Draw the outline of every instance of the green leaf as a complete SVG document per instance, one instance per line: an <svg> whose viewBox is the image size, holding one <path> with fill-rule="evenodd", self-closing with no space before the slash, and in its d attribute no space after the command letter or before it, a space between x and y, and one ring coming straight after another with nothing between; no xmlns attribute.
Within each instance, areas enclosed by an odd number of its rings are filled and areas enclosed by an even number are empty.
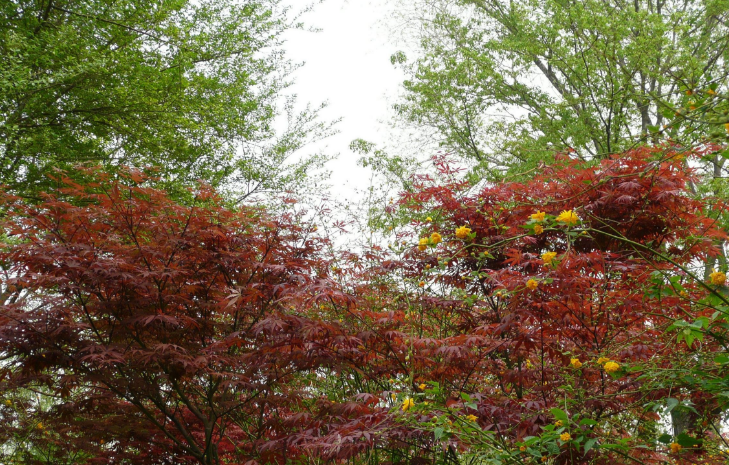
<svg viewBox="0 0 729 465"><path fill-rule="evenodd" d="M566 413L562 410L558 408L551 408L550 411L554 417L558 420L560 420L565 423L565 424L569 422L569 419Z"/></svg>
<svg viewBox="0 0 729 465"><path fill-rule="evenodd" d="M679 405L680 401L674 398L667 398L666 401L667 412L668 412L672 411L675 407Z"/></svg>
<svg viewBox="0 0 729 465"><path fill-rule="evenodd" d="M662 434L658 439L658 441L664 444L670 444L672 441L672 436L668 434Z"/></svg>
<svg viewBox="0 0 729 465"><path fill-rule="evenodd" d="M585 442L584 447L584 454L586 455L593 447L596 443L597 441L596 437Z"/></svg>
<svg viewBox="0 0 729 465"><path fill-rule="evenodd" d="M676 442L683 447L693 447L701 444L702 441L694 438L684 433L682 433L677 437Z"/></svg>
<svg viewBox="0 0 729 465"><path fill-rule="evenodd" d="M444 432L444 428L440 427L436 427L434 430L434 437L436 441L440 440L442 437Z"/></svg>

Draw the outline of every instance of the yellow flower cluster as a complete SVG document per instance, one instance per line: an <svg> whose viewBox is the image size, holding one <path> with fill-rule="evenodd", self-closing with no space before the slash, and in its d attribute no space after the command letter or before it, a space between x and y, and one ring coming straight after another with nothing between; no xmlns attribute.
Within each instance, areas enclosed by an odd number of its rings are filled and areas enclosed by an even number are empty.
<svg viewBox="0 0 729 465"><path fill-rule="evenodd" d="M442 237L439 233L435 232L428 237L423 237L419 239L418 246L418 250L422 251L426 250L427 246L430 244L436 245L442 241Z"/></svg>
<svg viewBox="0 0 729 465"><path fill-rule="evenodd" d="M710 278L711 284L718 285L724 285L726 282L726 278L727 280L726 274L722 272L714 270L710 275Z"/></svg>
<svg viewBox="0 0 729 465"><path fill-rule="evenodd" d="M545 212L539 211L538 211L530 216L530 218L533 220L541 222L545 220Z"/></svg>
<svg viewBox="0 0 729 465"><path fill-rule="evenodd" d="M563 422L561 420L557 420L554 424L556 427L560 427L563 426Z"/></svg>
<svg viewBox="0 0 729 465"><path fill-rule="evenodd" d="M571 439L571 435L569 433L565 432L560 435L560 439L564 442L566 442L570 440Z"/></svg>
<svg viewBox="0 0 729 465"><path fill-rule="evenodd" d="M426 388L427 387L426 384L422 383L424 384L421 384L417 387L422 391L424 391Z"/></svg>
<svg viewBox="0 0 729 465"><path fill-rule="evenodd" d="M570 362L570 366L571 364L574 368L578 369L582 367L582 364L578 358L572 358Z"/></svg>
<svg viewBox="0 0 729 465"><path fill-rule="evenodd" d="M472 231L471 229L466 226L461 226L455 230L455 234L458 239L466 239Z"/></svg>
<svg viewBox="0 0 729 465"><path fill-rule="evenodd" d="M474 422L478 419L477 418L476 416L471 414L466 417L466 419L472 422Z"/></svg>
<svg viewBox="0 0 729 465"><path fill-rule="evenodd" d="M675 442L674 442L670 444L670 448L672 453L678 453L682 450L682 446L679 444Z"/></svg>
<svg viewBox="0 0 729 465"><path fill-rule="evenodd" d="M611 373L615 372L619 370L619 364L615 362L611 361L605 363L603 368L607 373Z"/></svg>
<svg viewBox="0 0 729 465"><path fill-rule="evenodd" d="M559 216L557 216L556 221L564 223L568 225L574 225L578 223L579 219L577 215L571 210L566 210L561 212Z"/></svg>
<svg viewBox="0 0 729 465"><path fill-rule="evenodd" d="M597 361L598 364L603 365L605 363L610 361L610 359L605 357L599 357Z"/></svg>
<svg viewBox="0 0 729 465"><path fill-rule="evenodd" d="M414 400L411 398L406 398L403 403L402 409L403 411L407 411L408 410L414 406Z"/></svg>
<svg viewBox="0 0 729 465"><path fill-rule="evenodd" d="M526 287L531 290L533 290L537 289L538 285L538 283L537 281L533 279L529 279L526 284Z"/></svg>
<svg viewBox="0 0 729 465"><path fill-rule="evenodd" d="M537 235L542 234L544 230L542 226L539 224L538 224L534 226L534 233Z"/></svg>
<svg viewBox="0 0 729 465"><path fill-rule="evenodd" d="M551 264L554 259L556 258L557 254L558 253L554 252L549 251L551 252L546 252L541 255L542 260L547 264Z"/></svg>

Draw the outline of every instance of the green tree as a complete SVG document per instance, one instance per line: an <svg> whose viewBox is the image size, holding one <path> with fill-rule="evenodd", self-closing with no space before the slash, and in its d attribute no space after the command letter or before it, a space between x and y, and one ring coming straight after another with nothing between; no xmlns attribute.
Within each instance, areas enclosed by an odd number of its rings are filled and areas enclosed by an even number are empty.
<svg viewBox="0 0 729 465"><path fill-rule="evenodd" d="M282 95L296 66L283 55L281 33L298 24L279 0L172 0L73 1L69 0L13 0L0 2L0 182L19 194L33 196L48 182L47 175L55 168L67 169L80 162L101 163L108 168L119 165L156 166L164 183L179 187L198 179L234 189L241 197L291 186L324 157L295 158L291 155L313 137L326 135L331 127L318 121L316 107L295 112L293 100Z"/></svg>
<svg viewBox="0 0 729 465"><path fill-rule="evenodd" d="M729 3L724 0L685 1L667 0L591 0L581 1L559 0L423 0L417 1L419 56L410 62L402 52L392 56L393 63L401 63L409 74L404 99L396 108L403 120L437 134L442 146L485 167L519 170L549 158L557 150L574 149L576 156L586 160L604 158L643 141L656 142L658 131L673 118L674 107L686 102L688 94L707 92L709 84L724 83L727 73Z"/></svg>

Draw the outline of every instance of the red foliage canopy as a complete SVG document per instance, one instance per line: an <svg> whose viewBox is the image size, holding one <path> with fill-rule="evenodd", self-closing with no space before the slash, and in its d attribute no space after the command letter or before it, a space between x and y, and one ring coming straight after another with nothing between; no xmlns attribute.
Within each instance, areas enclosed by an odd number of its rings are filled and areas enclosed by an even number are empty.
<svg viewBox="0 0 729 465"><path fill-rule="evenodd" d="M227 209L210 189L203 187L195 195L194 206L179 205L160 190L144 187L147 177L132 171L121 181L91 172L96 181L83 187L63 176L57 180L64 187L38 205L28 205L16 198L5 197L5 227L15 242L0 258L10 266L0 318L0 343L4 358L2 390L45 385L46 392L59 396L60 402L42 418L46 433L36 427L30 436L68 450L82 449L98 463L116 463L124 458L139 463L230 463L254 459L270 460L286 454L286 449L273 450L261 458L261 446L285 427L282 419L297 409L306 392L290 381L332 360L328 347L339 332L329 323L299 310L320 300L348 304L348 297L333 290L320 249L324 242L311 236L312 228L300 225L292 215L273 217L256 208ZM15 421L16 429L29 427Z"/></svg>

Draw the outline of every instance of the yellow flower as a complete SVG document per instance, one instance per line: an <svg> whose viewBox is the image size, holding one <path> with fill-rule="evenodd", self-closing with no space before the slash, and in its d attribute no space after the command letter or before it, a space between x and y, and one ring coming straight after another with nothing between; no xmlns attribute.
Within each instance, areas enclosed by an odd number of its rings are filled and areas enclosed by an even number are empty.
<svg viewBox="0 0 729 465"><path fill-rule="evenodd" d="M436 245L442 240L442 236L439 233L435 232L431 234L430 239L431 242Z"/></svg>
<svg viewBox="0 0 729 465"><path fill-rule="evenodd" d="M716 95L716 92L712 89L711 88L707 90L707 94L711 95L712 96Z"/></svg>
<svg viewBox="0 0 729 465"><path fill-rule="evenodd" d="M402 409L403 411L407 411L408 410L414 406L414 400L411 398L406 398L403 403Z"/></svg>
<svg viewBox="0 0 729 465"><path fill-rule="evenodd" d="M570 363L573 367L577 369L581 368L582 364L578 358L572 358L570 362Z"/></svg>
<svg viewBox="0 0 729 465"><path fill-rule="evenodd" d="M571 439L571 435L569 433L565 432L560 435L560 439L564 442L566 442L570 440Z"/></svg>
<svg viewBox="0 0 729 465"><path fill-rule="evenodd" d="M426 283L424 281L420 281L418 285L420 286L418 287L424 287Z"/></svg>
<svg viewBox="0 0 729 465"><path fill-rule="evenodd" d="M462 226L458 228L457 228L455 232L456 237L459 239L466 239L471 232L472 230L466 226Z"/></svg>
<svg viewBox="0 0 729 465"><path fill-rule="evenodd" d="M561 420L557 420L554 424L555 426L559 427L563 426L563 422Z"/></svg>
<svg viewBox="0 0 729 465"><path fill-rule="evenodd" d="M718 285L724 285L726 282L726 274L722 272L714 270L714 272L710 274L710 276L711 284Z"/></svg>
<svg viewBox="0 0 729 465"><path fill-rule="evenodd" d="M557 255L557 253L555 252L545 252L545 253L541 255L542 260L547 264L551 264L554 259Z"/></svg>
<svg viewBox="0 0 729 465"><path fill-rule="evenodd" d="M45 428L44 427L42 423L38 423L37 425L37 429L41 430Z"/></svg>
<svg viewBox="0 0 729 465"><path fill-rule="evenodd" d="M559 216L555 219L559 222L562 222L568 225L576 225L579 220L576 214L571 210L566 210L561 212Z"/></svg>
<svg viewBox="0 0 729 465"><path fill-rule="evenodd" d="M682 450L682 446L679 444L675 442L674 442L670 444L670 448L672 453L678 453Z"/></svg>
<svg viewBox="0 0 729 465"><path fill-rule="evenodd" d="M688 293L684 290L681 290L679 294L680 296L685 298L688 297Z"/></svg>
<svg viewBox="0 0 729 465"><path fill-rule="evenodd" d="M543 233L544 230L542 226L538 224L534 226L534 233L538 235L542 233Z"/></svg>
<svg viewBox="0 0 729 465"><path fill-rule="evenodd" d="M726 124L724 125L727 132L729 133L729 121L728 123L724 123Z"/></svg>
<svg viewBox="0 0 729 465"><path fill-rule="evenodd" d="M529 369L533 368L533 365L531 361L529 360L527 360L526 363L526 367Z"/></svg>
<svg viewBox="0 0 729 465"><path fill-rule="evenodd" d="M426 220L426 222L432 222L432 218L431 217L427 217Z"/></svg>
<svg viewBox="0 0 729 465"><path fill-rule="evenodd" d="M391 398L394 402L395 401L397 397L395 393L391 393Z"/></svg>
<svg viewBox="0 0 729 465"><path fill-rule="evenodd" d="M419 250L423 251L425 250L427 246L429 241L427 237L425 237L419 239L419 244L418 246Z"/></svg>
<svg viewBox="0 0 729 465"><path fill-rule="evenodd" d="M526 451L527 447L526 449L526 446L521 446L520 445L519 450L523 452Z"/></svg>
<svg viewBox="0 0 729 465"><path fill-rule="evenodd" d="M478 419L477 418L476 416L471 414L466 417L467 420L474 422Z"/></svg>
<svg viewBox="0 0 729 465"><path fill-rule="evenodd" d="M537 281L533 279L529 279L526 284L526 287L531 290L535 290L538 286L538 282Z"/></svg>
<svg viewBox="0 0 729 465"><path fill-rule="evenodd" d="M10 399L6 399L8 400L5 400L5 405L10 406L12 406L12 401Z"/></svg>
<svg viewBox="0 0 729 465"><path fill-rule="evenodd" d="M542 462L546 462L548 460L547 456L542 456L541 459Z"/></svg>
<svg viewBox="0 0 729 465"><path fill-rule="evenodd" d="M533 221L534 220L541 222L544 221L545 217L545 212L537 211L537 212L531 215L530 217Z"/></svg>
<svg viewBox="0 0 729 465"><path fill-rule="evenodd" d="M605 357L600 357L599 359L598 357L597 363L601 365L605 363L610 361L610 359Z"/></svg>
<svg viewBox="0 0 729 465"><path fill-rule="evenodd" d="M605 363L604 368L607 373L612 373L618 370L619 368L619 364L615 362L611 361Z"/></svg>
<svg viewBox="0 0 729 465"><path fill-rule="evenodd" d="M417 387L422 391L424 391L426 388L427 387L426 384L422 383L424 384L421 384Z"/></svg>

